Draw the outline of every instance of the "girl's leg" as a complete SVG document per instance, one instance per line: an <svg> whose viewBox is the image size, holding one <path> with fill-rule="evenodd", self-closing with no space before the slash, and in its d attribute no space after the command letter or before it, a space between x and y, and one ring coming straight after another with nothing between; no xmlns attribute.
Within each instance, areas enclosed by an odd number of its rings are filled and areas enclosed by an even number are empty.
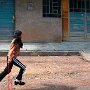
<svg viewBox="0 0 90 90"><path fill-rule="evenodd" d="M18 59L14 58L13 60L13 64L20 68L19 74L17 75L16 79L18 80L22 80L22 76L25 70L26 70L26 66L21 63Z"/></svg>
<svg viewBox="0 0 90 90"><path fill-rule="evenodd" d="M0 81L8 74L10 73L13 65L13 61L9 63L8 62L8 56L7 58L7 65L3 72L0 73Z"/></svg>

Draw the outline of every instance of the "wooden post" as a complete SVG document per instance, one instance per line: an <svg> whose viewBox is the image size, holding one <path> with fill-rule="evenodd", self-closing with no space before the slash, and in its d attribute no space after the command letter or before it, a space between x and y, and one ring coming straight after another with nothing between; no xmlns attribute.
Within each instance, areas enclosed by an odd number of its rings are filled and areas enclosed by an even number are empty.
<svg viewBox="0 0 90 90"><path fill-rule="evenodd" d="M69 0L62 0L62 37L63 41L67 40L68 38L68 13L69 9L68 11Z"/></svg>

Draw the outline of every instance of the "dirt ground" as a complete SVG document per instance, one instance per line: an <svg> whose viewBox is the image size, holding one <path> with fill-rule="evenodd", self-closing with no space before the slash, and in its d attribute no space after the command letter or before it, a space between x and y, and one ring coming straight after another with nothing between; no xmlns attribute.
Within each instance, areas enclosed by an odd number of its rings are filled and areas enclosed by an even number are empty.
<svg viewBox="0 0 90 90"><path fill-rule="evenodd" d="M26 65L27 68L23 76L23 80L27 83L23 86L16 86L13 84L16 76L18 74L19 70L16 66L13 66L12 72L7 76L0 82L0 90L90 90L90 62L87 62L83 60L81 56L21 56L17 58L22 62L22 63ZM6 64L6 57L0 57L0 73L5 68Z"/></svg>

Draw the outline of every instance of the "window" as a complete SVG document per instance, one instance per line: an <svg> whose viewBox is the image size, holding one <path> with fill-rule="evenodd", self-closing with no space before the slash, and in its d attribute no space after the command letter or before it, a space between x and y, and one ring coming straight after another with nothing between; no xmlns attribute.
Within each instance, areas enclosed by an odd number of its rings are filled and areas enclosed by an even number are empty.
<svg viewBox="0 0 90 90"><path fill-rule="evenodd" d="M61 17L61 0L43 0L43 17Z"/></svg>

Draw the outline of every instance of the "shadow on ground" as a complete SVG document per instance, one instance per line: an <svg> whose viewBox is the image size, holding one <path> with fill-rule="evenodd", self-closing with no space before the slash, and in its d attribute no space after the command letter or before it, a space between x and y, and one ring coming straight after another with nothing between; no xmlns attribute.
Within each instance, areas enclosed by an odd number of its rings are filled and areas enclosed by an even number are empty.
<svg viewBox="0 0 90 90"><path fill-rule="evenodd" d="M56 85L48 84L44 84L42 88L41 86L39 89L39 87L34 89L33 87L33 89L29 88L24 89L26 90L76 90L77 88L76 87L72 87L63 85ZM22 90L24 90L23 88Z"/></svg>

